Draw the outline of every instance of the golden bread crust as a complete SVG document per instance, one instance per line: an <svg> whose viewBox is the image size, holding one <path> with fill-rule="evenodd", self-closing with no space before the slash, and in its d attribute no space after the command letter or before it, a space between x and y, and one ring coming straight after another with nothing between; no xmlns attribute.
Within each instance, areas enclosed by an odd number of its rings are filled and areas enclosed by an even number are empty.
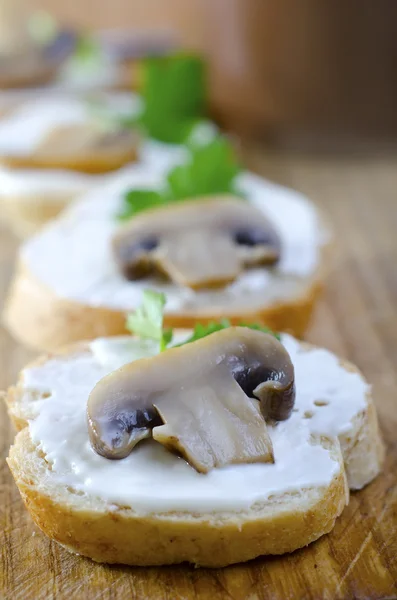
<svg viewBox="0 0 397 600"><path fill-rule="evenodd" d="M7 167L13 168L42 169L52 169L69 170L92 174L104 173L116 170L130 162L137 160L137 148L132 145L128 148L105 152L102 149L96 153L93 149L88 154L72 156L48 155L44 156L32 154L24 156L0 156L0 163Z"/></svg>
<svg viewBox="0 0 397 600"><path fill-rule="evenodd" d="M33 234L48 221L55 218L70 202L76 198L78 194L65 194L60 197L55 198L49 195L19 196L5 196L0 199L0 208L2 212L2 216L13 231L21 238L25 238Z"/></svg>
<svg viewBox="0 0 397 600"><path fill-rule="evenodd" d="M10 331L21 343L36 349L50 351L82 339L92 339L103 336L113 336L128 333L125 327L126 316L124 312L101 307L93 307L60 297L35 278L24 265L20 264L16 270L6 303L3 315L4 322ZM226 306L222 314L215 313L208 315L189 313L169 314L165 316L165 326L176 328L191 328L198 322L204 323L226 317L234 324L245 322L262 322L275 331L284 331L300 338L308 326L315 304L323 288L322 272L308 283L305 292L300 296L266 306L255 312L242 312L238 314L229 314Z"/></svg>

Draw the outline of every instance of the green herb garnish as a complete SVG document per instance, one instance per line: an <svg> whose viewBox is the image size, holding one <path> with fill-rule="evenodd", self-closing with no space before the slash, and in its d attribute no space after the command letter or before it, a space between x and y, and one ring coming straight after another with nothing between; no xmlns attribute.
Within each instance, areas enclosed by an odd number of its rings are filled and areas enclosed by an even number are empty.
<svg viewBox="0 0 397 600"><path fill-rule="evenodd" d="M149 209L164 205L165 203L163 193L152 190L142 189L134 189L136 190L131 190L126 193L124 199L124 206L121 212L116 216L121 220L127 220L139 213Z"/></svg>
<svg viewBox="0 0 397 600"><path fill-rule="evenodd" d="M138 307L134 313L130 313L127 317L126 328L133 334L144 339L150 339L159 342L160 352L165 351L172 341L173 337L173 329L164 329L163 324L164 317L163 313L166 300L165 294L156 292L151 290L144 290L142 304ZM232 325L228 319L223 319L218 322L214 321L205 325L201 324L196 324L190 337L183 342L175 346L178 347L196 341L214 333L231 327ZM260 324L254 323L249 324L241 323L240 326L264 332L272 335L280 341L280 335L274 332L267 327Z"/></svg>
<svg viewBox="0 0 397 600"><path fill-rule="evenodd" d="M140 92L145 106L140 121L148 136L152 137L163 142L177 144L185 142L195 126L203 117L205 112L206 96L205 71L203 61L197 56L186 54L176 54L171 56L161 57L150 57L144 60L141 65L141 87Z"/></svg>
<svg viewBox="0 0 397 600"><path fill-rule="evenodd" d="M141 305L132 313L127 316L126 328L132 333L144 339L151 339L159 342L160 352L164 351L172 340L172 330L163 328L163 311L166 301L164 294L149 290L145 290L143 294L143 300Z"/></svg>
<svg viewBox="0 0 397 600"><path fill-rule="evenodd" d="M75 50L73 55L73 59L81 63L90 64L90 65L95 64L95 65L100 64L103 58L102 53L100 42L95 39L92 35L87 33L85 34L81 34L77 39Z"/></svg>
<svg viewBox="0 0 397 600"><path fill-rule="evenodd" d="M236 178L241 169L236 159L232 145L226 138L219 136L204 146L195 146L191 148L189 157L186 163L172 168L167 175L163 190L146 190L138 189L128 191L125 196L123 210L117 215L120 220L127 220L139 213L148 209L167 205L187 199L211 195L226 194L240 195L236 185Z"/></svg>
<svg viewBox="0 0 397 600"><path fill-rule="evenodd" d="M236 159L233 148L229 141L224 137L219 136L204 146L197 146L191 149L191 159L185 164L177 166L168 173L167 180L171 199L178 200L215 194L236 194L235 180L241 169Z"/></svg>
<svg viewBox="0 0 397 600"><path fill-rule="evenodd" d="M187 143L193 137L195 126L202 122L205 114L205 99L206 93L204 63L199 57L186 54L176 54L163 57L149 57L143 60L140 65L140 71L142 108L139 112L128 115L116 114L102 105L100 116L121 128L141 128L146 136L151 137L165 143L176 144ZM79 36L73 58L73 61L79 66L83 65L90 68L100 65L103 59L101 46L94 38L88 35ZM91 106L98 116L100 107L97 101L95 106Z"/></svg>
<svg viewBox="0 0 397 600"><path fill-rule="evenodd" d="M228 319L223 319L218 322L211 322L206 325L200 324L196 324L190 337L182 343L179 346L196 341L214 333L228 328L232 326L232 325ZM255 330L261 331L272 335L280 341L280 336L278 333L274 333L272 330L265 326L255 323L249 324L241 323L237 326L246 327Z"/></svg>
<svg viewBox="0 0 397 600"><path fill-rule="evenodd" d="M246 327L250 329L260 331L264 333L267 333L274 336L278 341L281 341L281 337L280 333L276 332L275 332L266 326L256 323L246 323L242 322L237 325L241 327Z"/></svg>

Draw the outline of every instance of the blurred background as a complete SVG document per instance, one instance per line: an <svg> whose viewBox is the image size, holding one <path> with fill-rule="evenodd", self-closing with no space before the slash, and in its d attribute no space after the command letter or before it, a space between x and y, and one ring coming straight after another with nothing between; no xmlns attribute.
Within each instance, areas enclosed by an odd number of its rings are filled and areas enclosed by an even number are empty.
<svg viewBox="0 0 397 600"><path fill-rule="evenodd" d="M250 136L254 135L275 144L296 147L339 148L343 145L362 149L375 144L393 144L397 129L397 76L397 3L393 0L299 0L151 0L69 0L25 0L26 10L47 10L63 24L81 31L113 30L117 28L149 33L153 38L166 36L178 47L193 49L205 55L209 62L211 109L221 123Z"/></svg>

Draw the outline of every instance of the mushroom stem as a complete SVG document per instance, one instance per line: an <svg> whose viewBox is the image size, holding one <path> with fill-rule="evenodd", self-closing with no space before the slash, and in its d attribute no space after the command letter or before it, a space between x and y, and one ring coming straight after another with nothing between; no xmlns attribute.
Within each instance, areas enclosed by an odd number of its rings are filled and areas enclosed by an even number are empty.
<svg viewBox="0 0 397 600"><path fill-rule="evenodd" d="M279 237L263 213L253 206L234 197L212 198L190 200L150 210L134 218L117 232L113 239L113 251L121 271L126 277L133 280L155 272L165 275L177 284L196 289L226 285L236 279L245 268L274 264L280 258L280 242Z"/></svg>
<svg viewBox="0 0 397 600"><path fill-rule="evenodd" d="M165 239L154 254L154 259L159 269L167 273L174 282L183 285L189 280L189 287L194 289L223 286L235 280L243 268L242 261L240 260L237 247L228 236L222 233L217 234L205 229L197 229L193 231L177 233L170 238Z"/></svg>

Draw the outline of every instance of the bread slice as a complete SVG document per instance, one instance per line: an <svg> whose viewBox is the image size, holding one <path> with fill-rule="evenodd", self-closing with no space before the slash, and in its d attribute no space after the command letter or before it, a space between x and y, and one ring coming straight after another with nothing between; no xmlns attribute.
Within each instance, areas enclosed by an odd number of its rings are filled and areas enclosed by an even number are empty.
<svg viewBox="0 0 397 600"><path fill-rule="evenodd" d="M76 172L52 170L9 170L0 168L0 206L1 216L10 228L20 237L26 237L33 234L46 222L54 218L73 200L82 195L103 181L104 176L91 176Z"/></svg>
<svg viewBox="0 0 397 600"><path fill-rule="evenodd" d="M116 132L109 128L108 137L96 139L97 122L93 110L89 108L87 93L72 93L62 94L49 90L45 97L41 97L36 89L24 92L5 93L0 100L0 215L18 236L26 237L32 234L46 222L55 217L73 200L93 189L95 185L103 185L106 175L110 178L118 175L120 168L137 159L138 139L132 130ZM106 115L128 114L135 110L136 99L135 95L119 92L96 93L92 97L104 112L102 119L106 121Z"/></svg>
<svg viewBox="0 0 397 600"><path fill-rule="evenodd" d="M46 62L42 62L32 65L30 65L28 69L23 68L16 71L8 70L4 72L0 72L0 88L3 90L8 89L12 90L16 88L32 87L44 85L50 83L57 73L60 65Z"/></svg>
<svg viewBox="0 0 397 600"><path fill-rule="evenodd" d="M24 345L40 350L52 351L67 344L83 339L91 339L101 336L114 336L128 333L125 327L126 312L104 307L90 306L59 296L35 277L21 261L17 266L3 313L3 321L14 337ZM237 313L229 312L225 306L222 311L194 311L165 314L165 326L176 328L192 328L196 322L205 323L227 317L234 324L245 322L262 322L275 331L286 331L298 337L302 336L307 327L313 312L315 304L322 291L326 270L324 266L308 283L302 293L283 302L276 302L270 305L265 305L257 311L241 311Z"/></svg>
<svg viewBox="0 0 397 600"><path fill-rule="evenodd" d="M24 168L29 169L56 169L71 170L89 174L107 173L118 169L128 164L137 160L137 142L131 134L131 141L125 139L119 144L115 143L112 147L106 148L99 147L87 150L78 154L48 153L34 153L23 155L1 155L0 160L3 165L7 167L20 169Z"/></svg>
<svg viewBox="0 0 397 600"><path fill-rule="evenodd" d="M43 357L23 370L17 386L9 389L6 399L10 416L19 431L9 454L8 462L23 499L35 522L45 533L71 551L101 562L146 565L172 564L186 561L202 566L217 567L247 560L263 554L281 554L305 546L331 530L348 499L348 490L345 468L353 488L360 487L372 479L379 471L383 455L383 450L371 397L359 372L347 363L340 364L334 355L301 344L287 335L282 339L290 353L296 368L298 392L296 410L282 435L286 444L298 421L304 427L311 422L306 410L308 401L323 395L325 387L320 385L318 392L303 379L309 361L313 358L313 365L328 364L329 372L323 374L326 386L334 380L335 370L341 375L344 387L335 392L327 406L313 404L312 423L316 421L316 411L327 410L334 418L346 404L343 390L348 388L352 404L340 418L343 434L338 436L311 433L303 446L310 456L321 455L332 469L323 482L312 479L310 460L289 467L290 485L274 489L264 497L242 507L233 507L233 496L239 497L242 489L250 485L249 468L256 465L243 465L246 486L233 486L231 505L211 508L207 503L204 508L180 506L161 508L161 502L153 491L155 507L149 506L153 498L128 501L124 498L105 497L112 488L124 483L114 478L115 486L104 477L105 494L93 493L70 479L61 455L61 467L54 466L52 450L64 446L63 433L57 434L54 447L48 446L48 440L34 440L37 420L54 408L51 403L60 402L60 408L50 415L50 428L56 428L60 418L69 423L68 409L56 392L56 381L62 380L61 389L70 374L74 373L70 385L84 377L85 365L95 365L95 377L100 378L103 366L92 345L76 344L54 355ZM68 450L76 454L67 459L77 465L80 451L84 454L86 445L78 442L79 432L71 427ZM310 473L306 483L293 483L296 468L304 478ZM271 471L261 477L255 472L255 481L266 486ZM123 468L122 461L107 461L106 469ZM84 410L76 404L69 408L74 416L76 406L81 412L84 423L79 429L85 431ZM101 343L110 348L118 340L106 340ZM77 387L70 390L70 398L77 399ZM283 459L275 446L275 461ZM83 468L84 477L90 476L90 471ZM78 363L78 371L67 371ZM125 473L133 473L127 463ZM329 431L333 430L335 423L329 423ZM300 446L292 453L299 456ZM343 423L344 417L349 420L349 426Z"/></svg>
<svg viewBox="0 0 397 600"><path fill-rule="evenodd" d="M226 317L235 324L247 321L263 322L275 330L289 332L299 337L304 333L324 284L332 253L329 229L323 216L307 199L292 191L272 184L250 173L244 173L242 181L253 204L264 211L281 233L282 250L280 263L273 267L247 270L234 282L222 289L193 291L170 282L152 278L128 282L120 272L112 254L111 239L119 224L114 216L121 207L124 192L133 186L142 188L162 181L163 175L144 165L138 165L109 187L88 194L22 247L3 316L5 323L15 337L23 343L38 349L51 350L79 340L125 333L125 313L134 311L140 303L143 289L152 288L165 293L168 300L165 312L166 326L188 329L198 322L204 323Z"/></svg>
<svg viewBox="0 0 397 600"><path fill-rule="evenodd" d="M0 199L0 206L2 213L2 218L18 237L25 238L33 234L47 221L54 218L66 207L68 203L74 199L74 194L60 194L56 196L55 195L31 195L5 196Z"/></svg>
<svg viewBox="0 0 397 600"><path fill-rule="evenodd" d="M72 201L76 198L76 194L72 193L64 193L56 194L13 195L3 196L0 200L0 206L2 213L2 217L13 232L20 238L26 238L33 234L46 222L54 218Z"/></svg>
<svg viewBox="0 0 397 600"><path fill-rule="evenodd" d="M104 114L99 119L90 107L87 94L50 92L42 97L36 90L25 94L6 94L1 106L7 109L0 121L0 163L6 167L22 169L53 169L79 171L85 173L104 173L116 170L137 158L138 137L132 129L119 130L112 124L107 125L108 129L103 129L107 112L117 123L117 118L132 114L137 107L137 97L123 92L112 92L95 93L90 99L98 104Z"/></svg>
<svg viewBox="0 0 397 600"><path fill-rule="evenodd" d="M8 462L23 499L35 523L50 537L72 552L92 558L96 562L116 563L145 566L190 562L197 566L218 567L249 560L260 555L286 553L307 545L332 529L346 502L346 489L342 463L338 473L327 488L309 489L291 494L274 495L271 500L247 512L188 514L180 512L141 515L129 507L110 505L98 498L86 498L67 488L62 489L51 480L46 462L32 443L26 428L17 437L16 443L11 449ZM328 449L333 459L340 461L339 451L336 444L324 440L321 445Z"/></svg>

